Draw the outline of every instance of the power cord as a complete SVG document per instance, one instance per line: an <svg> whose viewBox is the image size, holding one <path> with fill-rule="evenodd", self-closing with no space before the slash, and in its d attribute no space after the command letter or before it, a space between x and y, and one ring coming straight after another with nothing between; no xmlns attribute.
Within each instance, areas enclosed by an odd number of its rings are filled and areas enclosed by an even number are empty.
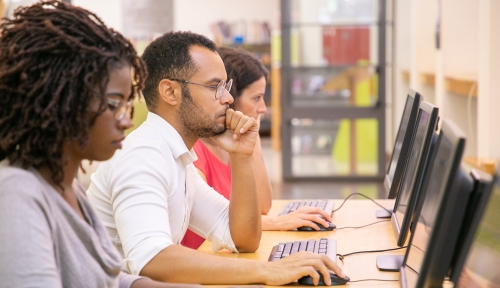
<svg viewBox="0 0 500 288"><path fill-rule="evenodd" d="M344 258L351 255L365 253L375 253L393 251L407 248L407 246L403 246L403 247L392 248L388 249L376 250L371 250L361 251L351 252L343 255L338 253L336 254L343 263Z"/></svg>
<svg viewBox="0 0 500 288"><path fill-rule="evenodd" d="M372 198L365 195L361 193L359 193L355 192L357 193L352 193L346 197L342 203L338 208L333 210L332 212L335 212L339 210L345 203L349 198L355 195L358 195L366 198L370 200L380 207L386 211L390 214L392 214L392 211L389 210L384 207L378 203L373 199Z"/></svg>
<svg viewBox="0 0 500 288"><path fill-rule="evenodd" d="M368 224L362 226L354 227L345 227L335 228L335 230L348 229L357 229L362 228L373 225L378 223L390 221L389 219L387 220L382 220Z"/></svg>

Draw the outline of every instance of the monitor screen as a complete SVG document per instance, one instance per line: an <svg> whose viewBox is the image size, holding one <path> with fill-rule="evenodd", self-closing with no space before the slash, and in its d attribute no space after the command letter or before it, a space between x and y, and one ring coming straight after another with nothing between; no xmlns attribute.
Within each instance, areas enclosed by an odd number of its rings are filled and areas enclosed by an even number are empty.
<svg viewBox="0 0 500 288"><path fill-rule="evenodd" d="M438 137L434 132L438 119L438 108L431 104L426 102L422 102L417 121L417 127L411 149L406 169L401 181L400 189L398 193L392 220L394 231L396 235L398 245L403 247L409 233L410 225L413 220L417 198L421 188L425 173L428 178L430 168L427 164L431 162L428 158L430 154L433 137Z"/></svg>
<svg viewBox="0 0 500 288"><path fill-rule="evenodd" d="M493 186L485 209L475 234L475 237L470 248L464 265L459 277L456 287L460 288L491 287L500 287L500 274L499 272L500 262L500 174L498 170L493 181Z"/></svg>
<svg viewBox="0 0 500 288"><path fill-rule="evenodd" d="M460 165L465 143L465 136L451 121L445 120L442 126L435 153L430 174L430 178L424 193L425 197L420 197L417 204L420 208L416 215L411 238L401 270L401 282L403 287L428 287L441 286L443 280L447 273L455 246L468 199L473 187L473 182L470 176L461 169Z"/></svg>
<svg viewBox="0 0 500 288"><path fill-rule="evenodd" d="M400 180L404 171L407 159L410 143L412 139L419 107L422 99L421 95L414 91L410 91L408 94L400 124L398 130L394 146L387 170L384 184L388 193L388 198L391 199L395 198L399 186Z"/></svg>

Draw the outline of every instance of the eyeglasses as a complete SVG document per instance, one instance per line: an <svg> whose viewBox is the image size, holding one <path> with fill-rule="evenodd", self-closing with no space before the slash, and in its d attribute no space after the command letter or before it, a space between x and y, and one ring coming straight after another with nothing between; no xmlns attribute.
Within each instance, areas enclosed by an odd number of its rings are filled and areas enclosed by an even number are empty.
<svg viewBox="0 0 500 288"><path fill-rule="evenodd" d="M121 120L126 114L131 120L133 116L133 99L129 101L127 101L123 99L115 99L107 97L107 103L109 107L110 110L114 112L114 116L115 120Z"/></svg>
<svg viewBox="0 0 500 288"><path fill-rule="evenodd" d="M192 82L184 80L176 79L169 79L171 80L185 83L198 85L210 88L216 90L215 98L216 100L220 99L223 95L225 90L229 92L232 86L233 81L231 78L226 84L226 81L222 80L215 86L212 86L204 84Z"/></svg>

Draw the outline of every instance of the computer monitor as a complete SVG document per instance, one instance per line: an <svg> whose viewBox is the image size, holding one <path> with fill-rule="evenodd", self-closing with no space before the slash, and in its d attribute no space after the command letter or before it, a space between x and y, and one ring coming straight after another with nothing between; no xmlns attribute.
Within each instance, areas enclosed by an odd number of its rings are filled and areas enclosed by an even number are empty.
<svg viewBox="0 0 500 288"><path fill-rule="evenodd" d="M392 154L386 173L384 184L389 199L394 199L396 196L400 182L402 176L407 162L409 150L415 127L419 107L423 97L418 93L410 89L409 94L408 94L398 130Z"/></svg>
<svg viewBox="0 0 500 288"><path fill-rule="evenodd" d="M402 247L405 243L410 230L410 226L414 219L417 200L425 180L429 179L430 173L430 163L432 163L429 158L433 142L436 143L438 135L435 131L438 121L438 108L430 103L424 101L420 105L416 130L405 172L402 178L391 220L393 228L397 241L397 245Z"/></svg>
<svg viewBox="0 0 500 288"><path fill-rule="evenodd" d="M484 269L491 267L500 267L500 179L500 170L496 171L493 181L491 175L478 171L472 170L471 174L474 179L474 190L469 201L469 204L458 239L457 247L450 267L450 280L455 284L459 283L459 278L466 278L471 273L480 273L488 279L493 280L492 275L488 275ZM488 254L494 256L496 252L496 258L488 258ZM462 287L472 287L464 282ZM487 256L486 260L491 259L495 262L486 261L482 261ZM496 283L500 283L500 277L497 276ZM462 271L466 258L468 262ZM487 285L476 285L476 287L484 287ZM493 249L491 254L486 248ZM481 256L481 262L476 261Z"/></svg>
<svg viewBox="0 0 500 288"><path fill-rule="evenodd" d="M438 121L438 108L428 102L422 101L420 106L416 123L417 128L410 147L408 163L402 178L397 195L391 218L393 228L397 241L398 246L404 246L410 229L409 229L414 217L417 199L423 183L430 173L430 157L432 149L437 141L438 134L435 131ZM400 270L403 260L403 256L399 255L382 255L377 257L376 262L378 270L397 272Z"/></svg>
<svg viewBox="0 0 500 288"><path fill-rule="evenodd" d="M401 287L441 287L444 278L448 272L469 197L473 188L473 181L469 174L460 166L465 144L465 135L454 123L445 119L442 125L432 165L430 178L424 193L417 201L417 213L412 229L411 237L400 272Z"/></svg>
<svg viewBox="0 0 500 288"><path fill-rule="evenodd" d="M458 288L468 287L499 287L500 279L500 273L498 273L498 267L500 267L500 170L496 170L491 193L488 198L487 203L477 229L474 234L475 235L467 254L464 266L457 281L454 282Z"/></svg>

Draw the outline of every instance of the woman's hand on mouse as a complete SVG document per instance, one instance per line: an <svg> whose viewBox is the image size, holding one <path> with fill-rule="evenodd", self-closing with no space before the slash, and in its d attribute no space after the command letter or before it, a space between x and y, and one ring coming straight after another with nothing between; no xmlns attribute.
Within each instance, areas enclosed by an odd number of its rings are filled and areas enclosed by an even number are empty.
<svg viewBox="0 0 500 288"><path fill-rule="evenodd" d="M291 230L295 229L299 227L308 226L316 230L320 230L320 228L317 224L323 225L324 227L328 227L332 219L330 215L326 213L323 209L315 207L303 206L293 212L280 216L263 216L262 220L263 230L280 230L284 231Z"/></svg>

